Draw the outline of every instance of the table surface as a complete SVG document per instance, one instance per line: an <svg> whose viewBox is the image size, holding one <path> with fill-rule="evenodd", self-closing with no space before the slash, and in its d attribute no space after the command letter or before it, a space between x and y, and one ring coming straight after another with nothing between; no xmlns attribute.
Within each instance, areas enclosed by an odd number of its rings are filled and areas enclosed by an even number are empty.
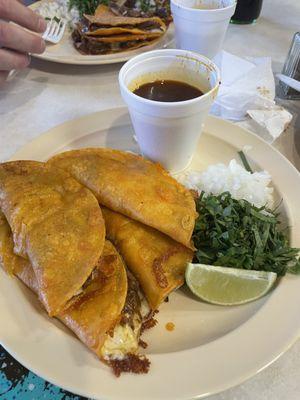
<svg viewBox="0 0 300 400"><path fill-rule="evenodd" d="M47 130L65 121L94 112L124 105L119 93L117 77L120 65L94 66L66 66L33 59L30 68L18 74L16 78L0 88L0 160L4 161L25 144ZM274 72L280 72L285 59L294 33L299 30L300 10L300 0L265 0L261 17L256 24L244 26L238 25L230 25L224 46L225 50L240 56L272 56ZM278 400L286 399L291 400L299 400L300 386L300 340L277 361L257 375L239 386L213 396L210 400L263 400L267 399ZM0 399L8 400L71 399L79 399L79 397L66 392L42 380L14 361L4 350L0 348ZM293 113L294 118L290 127L274 144L300 170L300 131L299 103L278 100Z"/></svg>

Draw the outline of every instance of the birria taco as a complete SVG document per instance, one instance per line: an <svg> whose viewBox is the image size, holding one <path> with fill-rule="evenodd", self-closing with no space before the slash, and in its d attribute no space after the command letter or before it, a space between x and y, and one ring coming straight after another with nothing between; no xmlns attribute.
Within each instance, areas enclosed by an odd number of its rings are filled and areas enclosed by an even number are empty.
<svg viewBox="0 0 300 400"><path fill-rule="evenodd" d="M55 316L71 329L85 345L89 348L103 361L112 367L117 376L122 372L147 373L150 364L147 358L138 354L143 324L153 325L153 319L136 280L126 269L122 259L110 241L105 241L103 252L91 274L86 281L65 307L66 308ZM16 255L13 250L14 244L11 230L4 215L0 211L0 264L7 272L16 276L40 298L39 286L30 261Z"/></svg>
<svg viewBox="0 0 300 400"><path fill-rule="evenodd" d="M127 152L103 148L93 148L70 151L56 155L47 162L51 165L63 169L68 172L83 185L89 188L94 194L101 205L158 230L187 247L193 248L191 238L197 214L195 208L195 204L192 193L174 179L159 165L145 159L138 155Z"/></svg>
<svg viewBox="0 0 300 400"><path fill-rule="evenodd" d="M128 267L138 280L152 309L156 310L166 297L174 290L184 284L184 276L187 263L192 261L193 255L193 251L156 230L106 208L102 208L103 214L105 220L107 236L115 245L125 261Z"/></svg>
<svg viewBox="0 0 300 400"><path fill-rule="evenodd" d="M105 228L102 214L97 201L93 194L85 187L80 184L66 172L44 163L33 161L15 161L0 164L0 208L4 214L12 230L14 245L14 253L30 261L34 271L39 289L39 296L49 314L54 315L58 314L84 283L98 261L103 249L105 237Z"/></svg>
<svg viewBox="0 0 300 400"><path fill-rule="evenodd" d="M118 16L113 13L106 5L100 5L97 9L94 15L84 15L83 19L77 26L73 32L72 36L75 48L80 52L84 54L105 54L118 52L132 49L151 44L158 40L165 32L167 28L165 24L159 17L141 18Z"/></svg>

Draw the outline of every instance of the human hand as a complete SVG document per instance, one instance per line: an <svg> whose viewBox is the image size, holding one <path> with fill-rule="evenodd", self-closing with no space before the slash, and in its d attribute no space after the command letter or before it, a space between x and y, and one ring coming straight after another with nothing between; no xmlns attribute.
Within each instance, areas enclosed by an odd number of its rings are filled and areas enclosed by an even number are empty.
<svg viewBox="0 0 300 400"><path fill-rule="evenodd" d="M29 65L30 61L29 53L33 53L40 54L44 52L45 48L45 42L41 37L25 30L22 28L26 28L33 32L40 33L44 32L46 28L46 21L41 17L30 9L26 7L18 0L0 0L0 84L5 81L10 71L14 69L19 70L25 68Z"/></svg>

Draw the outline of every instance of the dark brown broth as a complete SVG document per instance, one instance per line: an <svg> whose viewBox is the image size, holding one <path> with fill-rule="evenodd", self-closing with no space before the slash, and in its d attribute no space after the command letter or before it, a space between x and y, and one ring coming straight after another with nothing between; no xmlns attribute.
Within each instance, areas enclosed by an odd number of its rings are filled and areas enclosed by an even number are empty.
<svg viewBox="0 0 300 400"><path fill-rule="evenodd" d="M162 102L174 102L190 100L203 95L203 92L199 89L184 82L177 81L173 80L157 80L157 81L145 83L133 91L133 93L141 97L151 100Z"/></svg>

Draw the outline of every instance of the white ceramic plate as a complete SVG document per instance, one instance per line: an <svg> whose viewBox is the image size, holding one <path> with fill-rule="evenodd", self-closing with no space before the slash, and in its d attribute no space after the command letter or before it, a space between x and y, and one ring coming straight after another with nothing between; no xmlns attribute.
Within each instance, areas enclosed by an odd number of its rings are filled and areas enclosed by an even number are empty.
<svg viewBox="0 0 300 400"><path fill-rule="evenodd" d="M165 34L160 40L153 44L130 51L126 51L114 54L102 55L81 55L74 47L70 31L67 27L63 38L59 43L55 45L47 43L46 49L44 53L40 55L33 55L34 57L49 61L66 64L81 65L97 65L118 63L126 61L134 56L147 51L163 48L171 46L174 40L174 26L172 23ZM34 10L38 8L40 1L39 1L29 6Z"/></svg>
<svg viewBox="0 0 300 400"><path fill-rule="evenodd" d="M116 379L107 367L98 361L96 357L59 322L49 318L42 310L34 296L23 285L0 270L0 342L18 361L37 374L49 381L68 390L91 398L111 400L178 400L204 397L236 385L266 367L284 352L297 338L300 331L300 277L290 275L283 278L268 296L258 301L241 306L227 307L210 305L197 300L184 288L170 295L169 303L164 303L158 315L159 324L144 336L149 345L147 352L152 365L149 374L138 376L127 373ZM191 168L201 168L213 163L230 161L244 145L254 146L249 156L253 164L270 172L279 196L284 198L283 208L291 230L291 238L293 246L300 246L300 213L299 209L300 187L299 173L282 155L253 134L222 120L209 117ZM138 151L132 136L132 129L126 109L122 108L98 113L58 126L21 149L12 159L28 159L45 160L55 153L65 150L89 146L107 146L120 149ZM175 323L175 330L170 332L165 329L166 322Z"/></svg>

